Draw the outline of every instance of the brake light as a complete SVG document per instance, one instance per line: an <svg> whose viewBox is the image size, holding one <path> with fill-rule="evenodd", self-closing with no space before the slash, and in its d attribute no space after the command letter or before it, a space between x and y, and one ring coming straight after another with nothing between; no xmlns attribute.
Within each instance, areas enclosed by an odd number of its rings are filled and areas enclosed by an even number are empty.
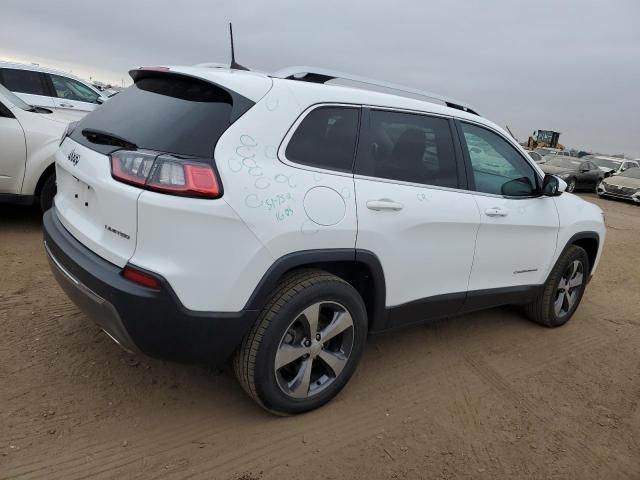
<svg viewBox="0 0 640 480"><path fill-rule="evenodd" d="M122 270L122 276L128 280L132 282L143 286L149 288L159 290L160 288L160 281L155 277L151 275L136 269L128 265Z"/></svg>
<svg viewBox="0 0 640 480"><path fill-rule="evenodd" d="M186 158L154 152L142 151L118 151L111 154L111 167L112 177L117 180L137 187L162 193L192 197L207 198L218 198L222 196L222 189L217 175L212 165L205 160Z"/></svg>

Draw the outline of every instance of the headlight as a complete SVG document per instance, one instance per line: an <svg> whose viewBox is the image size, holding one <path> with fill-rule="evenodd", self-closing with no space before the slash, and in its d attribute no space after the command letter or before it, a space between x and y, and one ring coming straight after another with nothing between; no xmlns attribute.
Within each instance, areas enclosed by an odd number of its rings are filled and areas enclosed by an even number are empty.
<svg viewBox="0 0 640 480"><path fill-rule="evenodd" d="M559 178L565 179L567 178L572 174L565 173L557 175Z"/></svg>

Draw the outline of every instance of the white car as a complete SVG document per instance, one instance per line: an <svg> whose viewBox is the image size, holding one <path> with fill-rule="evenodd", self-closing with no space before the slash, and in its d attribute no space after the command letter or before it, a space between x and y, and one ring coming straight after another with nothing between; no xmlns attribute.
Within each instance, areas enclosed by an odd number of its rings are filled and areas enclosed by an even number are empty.
<svg viewBox="0 0 640 480"><path fill-rule="evenodd" d="M56 189L54 160L59 144L68 122L50 110L30 106L0 84L0 202L27 204L38 202L43 211L51 206Z"/></svg>
<svg viewBox="0 0 640 480"><path fill-rule="evenodd" d="M236 375L250 396L269 411L286 415L316 408L333 398L352 375L364 349L367 334L503 304L524 304L529 317L547 327L561 326L572 317L597 266L606 234L601 209L571 194L562 193L567 184L543 173L511 136L464 104L414 90L309 67L292 68L272 75L216 68L166 67L131 71L135 84L83 119L62 143L56 158L58 189L54 207L44 216L45 246L55 277L68 294L108 335L125 348L154 356L218 364L233 356ZM327 84L333 80L388 89L396 94Z"/></svg>
<svg viewBox="0 0 640 480"><path fill-rule="evenodd" d="M635 168L640 167L640 163L634 160L623 159L614 157L610 157L598 155L591 155L582 158L582 160L588 160L597 166L601 171L605 172L606 176L617 175L631 168Z"/></svg>
<svg viewBox="0 0 640 480"><path fill-rule="evenodd" d="M64 72L39 66L34 64L25 64L9 62L0 62L0 83L30 105L42 107L56 111L66 117L71 121L76 121L95 109L109 98L108 94L102 92L90 83L79 78Z"/></svg>

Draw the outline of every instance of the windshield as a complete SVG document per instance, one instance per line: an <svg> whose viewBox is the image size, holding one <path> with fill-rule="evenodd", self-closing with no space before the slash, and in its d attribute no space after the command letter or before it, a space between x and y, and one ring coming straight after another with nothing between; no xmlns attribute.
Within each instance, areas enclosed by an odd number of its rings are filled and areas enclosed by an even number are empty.
<svg viewBox="0 0 640 480"><path fill-rule="evenodd" d="M638 167L635 167L628 169L619 175L622 177L627 177L631 178L640 179L640 168Z"/></svg>
<svg viewBox="0 0 640 480"><path fill-rule="evenodd" d="M7 89L2 85L0 85L0 93L10 102L17 107L23 110L28 111L33 110L33 107L29 105L17 96L12 92Z"/></svg>
<svg viewBox="0 0 640 480"><path fill-rule="evenodd" d="M548 156L544 158L548 161L546 161L546 165L569 169L574 170L578 169L582 162L581 160L570 158L572 157L554 156Z"/></svg>
<svg viewBox="0 0 640 480"><path fill-rule="evenodd" d="M620 166L622 162L613 160L605 159L595 157L588 159L599 167L611 168L609 169L617 170Z"/></svg>

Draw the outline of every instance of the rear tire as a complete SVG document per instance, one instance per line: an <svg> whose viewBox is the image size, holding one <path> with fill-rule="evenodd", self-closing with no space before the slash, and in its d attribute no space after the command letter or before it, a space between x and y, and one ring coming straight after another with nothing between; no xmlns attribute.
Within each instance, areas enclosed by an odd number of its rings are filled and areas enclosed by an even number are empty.
<svg viewBox="0 0 640 480"><path fill-rule="evenodd" d="M39 199L40 207L43 213L52 207L54 198L57 190L55 173L51 173L45 180L43 184L40 192Z"/></svg>
<svg viewBox="0 0 640 480"><path fill-rule="evenodd" d="M366 308L360 295L350 284L327 272L319 270L302 270L286 276L280 283L236 353L234 359L235 374L246 392L261 406L272 413L283 415L302 413L319 407L331 400L346 384L355 370L363 352L366 341L367 327Z"/></svg>
<svg viewBox="0 0 640 480"><path fill-rule="evenodd" d="M548 327L558 327L564 325L574 314L583 296L589 273L589 261L585 250L580 247L572 245L562 254L549 276L540 294L529 304L525 306L525 312L528 317L535 322Z"/></svg>

